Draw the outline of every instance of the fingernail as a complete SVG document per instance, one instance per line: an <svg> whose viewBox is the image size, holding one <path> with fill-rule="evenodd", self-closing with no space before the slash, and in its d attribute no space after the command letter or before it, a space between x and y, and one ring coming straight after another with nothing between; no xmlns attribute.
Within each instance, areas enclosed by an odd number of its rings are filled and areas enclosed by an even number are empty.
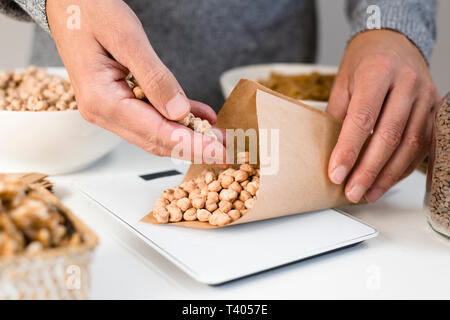
<svg viewBox="0 0 450 320"><path fill-rule="evenodd" d="M384 192L381 188L375 187L371 188L370 188L366 194L365 197L368 202L372 203L378 200L384 193Z"/></svg>
<svg viewBox="0 0 450 320"><path fill-rule="evenodd" d="M185 96L181 93L177 93L166 105L166 109L171 120L179 120L183 118L190 110L190 106Z"/></svg>
<svg viewBox="0 0 450 320"><path fill-rule="evenodd" d="M343 182L347 175L348 171L346 167L344 166L337 166L330 175L330 178L332 182L336 184L340 184Z"/></svg>
<svg viewBox="0 0 450 320"><path fill-rule="evenodd" d="M361 199L366 191L364 187L360 185L356 185L351 188L351 189L347 194L347 199L354 203L358 203Z"/></svg>

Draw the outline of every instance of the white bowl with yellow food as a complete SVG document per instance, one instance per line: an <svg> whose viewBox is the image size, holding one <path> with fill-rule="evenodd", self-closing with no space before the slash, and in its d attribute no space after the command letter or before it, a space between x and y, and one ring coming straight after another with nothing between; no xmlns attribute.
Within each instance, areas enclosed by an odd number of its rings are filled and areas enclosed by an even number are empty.
<svg viewBox="0 0 450 320"><path fill-rule="evenodd" d="M247 79L260 82L273 90L280 92L286 95L299 100L324 112L327 106L327 96L323 97L324 93L314 94L314 92L302 92L301 89L308 91L312 89L308 87L308 83L301 88L295 87L295 80L307 80L317 86L317 79L321 80L325 79L325 91L329 93L330 85L336 72L337 73L338 67L334 66L310 64L292 63L274 63L270 64L262 64L243 66L231 69L223 73L220 77L220 83L223 95L226 99L240 79ZM275 82L281 79L285 81L277 88ZM293 85L289 89L285 85L288 79ZM307 97L306 99L300 98L303 96ZM284 77L287 79L282 79Z"/></svg>
<svg viewBox="0 0 450 320"><path fill-rule="evenodd" d="M65 68L55 68L37 69L30 67L25 70L18 69L8 73L0 71L0 172L40 172L48 174L62 174L72 172L83 168L91 164L113 150L120 143L121 138L84 120L78 111L70 84L67 78L67 74Z"/></svg>

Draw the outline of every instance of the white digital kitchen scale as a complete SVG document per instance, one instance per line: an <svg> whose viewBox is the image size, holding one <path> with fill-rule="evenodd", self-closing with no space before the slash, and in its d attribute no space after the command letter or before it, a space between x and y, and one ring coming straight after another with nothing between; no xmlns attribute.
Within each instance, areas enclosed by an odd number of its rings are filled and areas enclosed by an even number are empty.
<svg viewBox="0 0 450 320"><path fill-rule="evenodd" d="M141 218L151 211L154 202L160 195L162 190L178 185L184 176L177 168L166 168L168 169L143 174L107 176L93 180L79 180L75 184L85 195L97 203L153 248L198 281L212 285L216 285L280 266L352 245L374 237L379 233L374 228L342 212L332 209L249 223L216 229L194 229L176 226L164 225L157 226L141 222Z"/></svg>

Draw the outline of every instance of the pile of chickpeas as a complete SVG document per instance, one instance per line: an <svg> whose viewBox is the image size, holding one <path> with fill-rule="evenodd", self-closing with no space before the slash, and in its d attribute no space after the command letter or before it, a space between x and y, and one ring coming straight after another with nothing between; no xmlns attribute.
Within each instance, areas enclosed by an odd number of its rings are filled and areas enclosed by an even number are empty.
<svg viewBox="0 0 450 320"><path fill-rule="evenodd" d="M179 186L162 192L162 196L155 203L153 210L153 215L158 223L164 223L186 221L196 221L207 222L212 225L217 226L223 226L237 220L249 212L253 208L259 192L260 178L259 170L249 164L243 164L236 168L230 168L216 172L211 169L204 170L200 176L193 180L184 182Z"/></svg>
<svg viewBox="0 0 450 320"><path fill-rule="evenodd" d="M73 110L77 109L73 88L70 81L59 76L48 74L45 69L30 66L23 72L4 71L0 73L0 110L15 111L56 111Z"/></svg>

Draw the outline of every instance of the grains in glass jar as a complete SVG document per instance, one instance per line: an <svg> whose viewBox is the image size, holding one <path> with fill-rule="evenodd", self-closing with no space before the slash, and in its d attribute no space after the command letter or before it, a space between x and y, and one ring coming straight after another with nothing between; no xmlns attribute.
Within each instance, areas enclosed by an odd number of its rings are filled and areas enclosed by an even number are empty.
<svg viewBox="0 0 450 320"><path fill-rule="evenodd" d="M437 111L434 123L433 132L433 141L428 170L427 185L427 190L425 200L425 204L427 208L428 221L434 230L450 238L450 93L448 93L442 101L440 107Z"/></svg>

